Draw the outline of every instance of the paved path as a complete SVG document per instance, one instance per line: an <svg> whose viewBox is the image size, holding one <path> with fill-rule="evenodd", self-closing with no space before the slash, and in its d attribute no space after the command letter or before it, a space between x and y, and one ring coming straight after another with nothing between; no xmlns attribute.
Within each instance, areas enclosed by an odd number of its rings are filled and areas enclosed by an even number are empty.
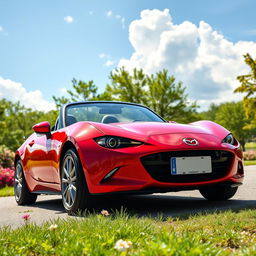
<svg viewBox="0 0 256 256"><path fill-rule="evenodd" d="M204 200L198 191L191 191L151 195L129 196L117 196L113 197L96 198L96 211L100 211L102 209L120 209L122 206L127 209L128 213L135 214L139 216L143 216L147 215L156 216L160 214L165 217L170 216L177 216L181 217L202 212L211 212L225 210L229 209L235 211L242 209L256 208L256 166L246 166L245 171L246 177L243 185L239 189L237 193L232 200L221 202L211 202ZM21 217L24 213L29 212L32 216L31 220L39 224L51 219L52 220L59 218L74 218L67 215L64 211L60 196L39 196L37 202L32 206L17 206L17 205L13 197L4 197L0 198L0 226L9 225L14 228L15 228L23 224Z"/></svg>

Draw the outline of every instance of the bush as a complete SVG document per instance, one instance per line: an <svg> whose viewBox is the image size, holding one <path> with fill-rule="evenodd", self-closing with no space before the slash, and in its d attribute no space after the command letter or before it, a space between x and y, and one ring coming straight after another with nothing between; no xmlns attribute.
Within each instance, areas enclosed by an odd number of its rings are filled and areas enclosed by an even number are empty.
<svg viewBox="0 0 256 256"><path fill-rule="evenodd" d="M0 188L7 186L13 186L14 182L14 165L13 161L14 157L14 153L7 148L6 146L2 145L0 147Z"/></svg>
<svg viewBox="0 0 256 256"><path fill-rule="evenodd" d="M251 151L247 151L243 153L244 159L245 160L256 160L256 151L250 150Z"/></svg>
<svg viewBox="0 0 256 256"><path fill-rule="evenodd" d="M0 171L0 188L2 188L6 186L13 186L14 184L14 170L9 168L1 168Z"/></svg>
<svg viewBox="0 0 256 256"><path fill-rule="evenodd" d="M0 169L1 167L4 168L9 168L14 169L14 164L13 159L14 161L14 156L15 154L5 146L4 145L0 145Z"/></svg>

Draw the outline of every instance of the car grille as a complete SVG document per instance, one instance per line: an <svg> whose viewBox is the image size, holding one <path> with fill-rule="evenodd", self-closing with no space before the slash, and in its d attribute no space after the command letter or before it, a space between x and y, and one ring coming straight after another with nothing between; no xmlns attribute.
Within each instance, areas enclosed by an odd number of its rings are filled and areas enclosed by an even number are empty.
<svg viewBox="0 0 256 256"><path fill-rule="evenodd" d="M234 157L232 153L227 151L213 150L194 150L192 151L179 151L165 152L148 155L141 158L141 161L146 170L150 175L154 179L161 182L166 182L185 183L207 181L221 178L227 175L230 166L232 162ZM212 173L199 174L177 175L171 175L170 162L171 157L190 157L192 156L211 156L212 169Z"/></svg>

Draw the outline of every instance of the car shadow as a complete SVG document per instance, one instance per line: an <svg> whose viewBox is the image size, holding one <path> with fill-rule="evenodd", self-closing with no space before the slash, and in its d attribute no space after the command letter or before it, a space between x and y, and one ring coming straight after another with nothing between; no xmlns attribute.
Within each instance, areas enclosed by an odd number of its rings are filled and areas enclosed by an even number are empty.
<svg viewBox="0 0 256 256"><path fill-rule="evenodd" d="M164 218L171 217L186 218L192 215L219 212L230 210L233 211L237 211L245 209L252 209L256 208L256 200L245 200L233 199L226 201L208 201L200 197L182 196L173 195L153 194L154 195L112 196L108 196L94 197L94 201L93 208L89 211L93 213L98 213L103 209L113 213L119 212L124 210L130 215L135 215L139 217L147 216L156 217L161 216ZM32 206L38 208L43 208L55 211L56 214L61 214L65 213L62 203L61 199L41 200Z"/></svg>
<svg viewBox="0 0 256 256"><path fill-rule="evenodd" d="M99 198L97 203L98 203L94 210L98 211L102 209L105 209L113 211L119 211L122 209L126 209L127 213L132 215L136 215L140 217L144 216L148 216L155 217L160 216L164 218L171 217L186 218L192 215L210 213L225 211L229 210L234 211L238 211L244 209L251 209L256 208L256 200L242 200L234 199L226 201L208 201L202 198L198 197L193 197L162 195L157 194L153 195L145 195L120 197L104 198Z"/></svg>

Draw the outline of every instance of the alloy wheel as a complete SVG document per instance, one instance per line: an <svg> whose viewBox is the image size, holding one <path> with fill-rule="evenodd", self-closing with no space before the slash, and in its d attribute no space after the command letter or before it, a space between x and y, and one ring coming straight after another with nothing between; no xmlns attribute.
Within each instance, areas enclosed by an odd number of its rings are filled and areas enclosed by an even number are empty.
<svg viewBox="0 0 256 256"><path fill-rule="evenodd" d="M23 181L23 177L22 168L20 164L19 163L16 167L15 174L14 187L15 193L15 197L17 201L20 200L21 195L22 191Z"/></svg>
<svg viewBox="0 0 256 256"><path fill-rule="evenodd" d="M72 157L73 156L68 155L65 159L63 163L62 176L62 191L63 201L65 205L69 208L71 208L73 205L75 201L77 191L76 180L77 179L76 174L76 168L75 163Z"/></svg>

